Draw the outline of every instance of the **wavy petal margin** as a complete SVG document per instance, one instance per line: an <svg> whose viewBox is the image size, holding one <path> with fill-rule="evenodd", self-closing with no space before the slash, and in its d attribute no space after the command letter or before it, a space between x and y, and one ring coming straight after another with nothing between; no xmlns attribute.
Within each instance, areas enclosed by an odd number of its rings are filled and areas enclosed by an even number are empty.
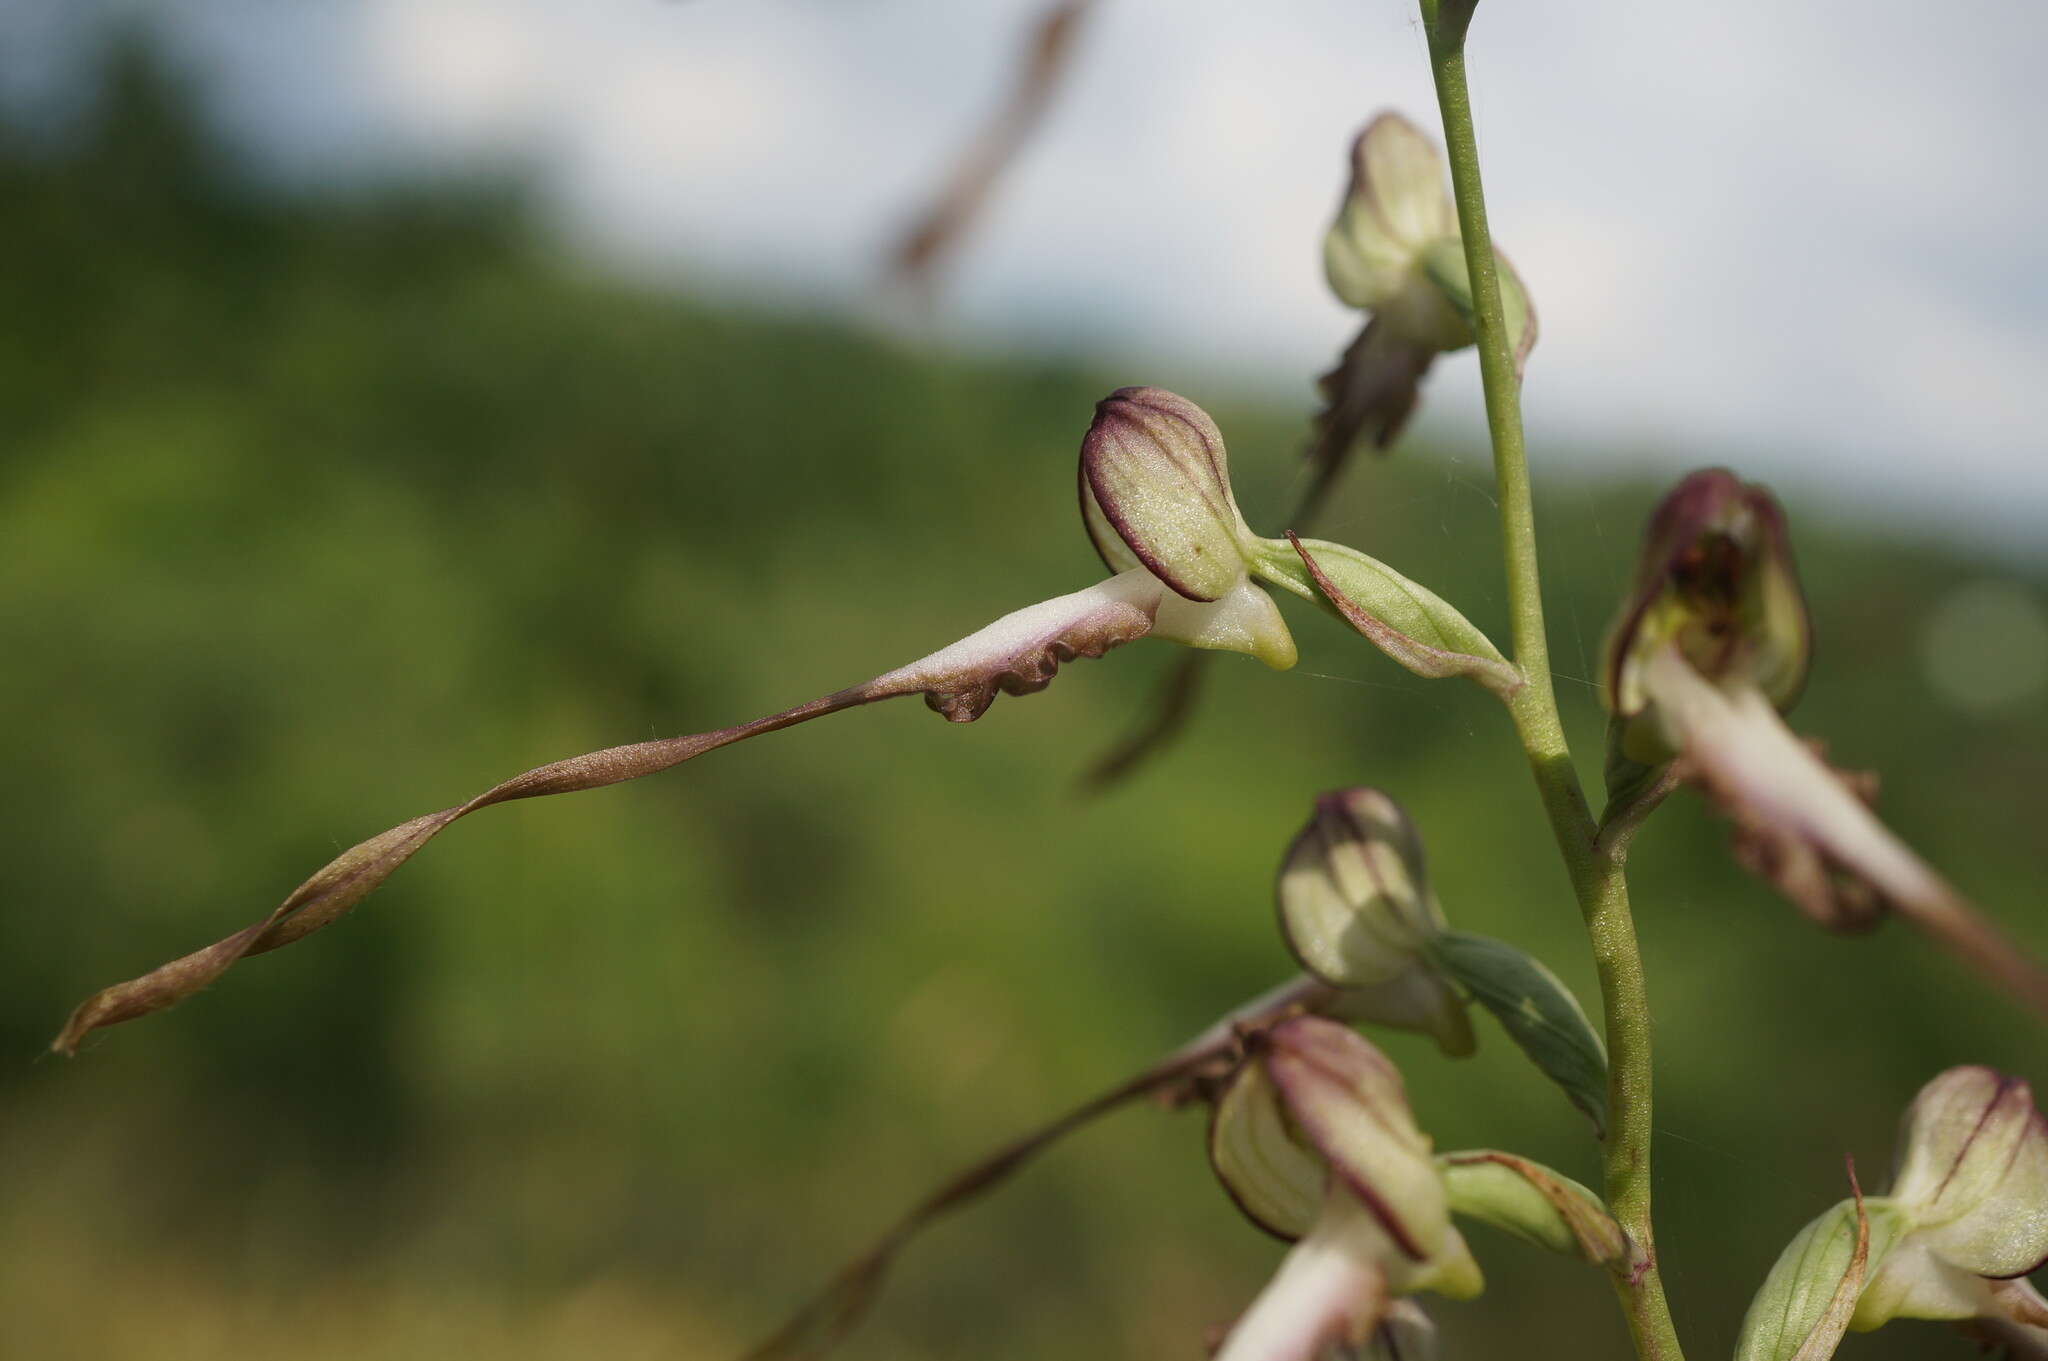
<svg viewBox="0 0 2048 1361"><path fill-rule="evenodd" d="M51 1046L67 1056L93 1031L166 1009L210 984L240 960L293 943L341 918L448 825L482 808L521 799L593 789L651 775L721 747L861 705L917 693L949 722L973 722L999 694L1033 694L1049 685L1063 662L1095 657L1149 632L1166 589L1143 571L1133 571L1090 588L1015 611L945 649L868 681L745 724L695 734L604 749L541 766L493 786L466 802L412 819L350 848L310 877L266 916L220 941L96 993L76 1008Z"/></svg>

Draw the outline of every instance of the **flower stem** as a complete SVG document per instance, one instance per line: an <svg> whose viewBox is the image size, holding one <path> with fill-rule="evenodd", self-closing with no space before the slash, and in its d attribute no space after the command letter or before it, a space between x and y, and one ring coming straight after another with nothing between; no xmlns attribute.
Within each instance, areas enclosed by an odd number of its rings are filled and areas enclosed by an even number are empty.
<svg viewBox="0 0 2048 1361"><path fill-rule="evenodd" d="M1659 1277L1651 1216L1651 1017L1624 877L1625 846L1603 848L1565 739L1552 684L1538 567L1533 510L1519 401L1519 378L1511 357L1484 200L1464 58L1464 28L1473 6L1465 0L1448 0L1440 26L1438 0L1420 0L1474 303L1474 323L1497 483L1515 662L1527 680L1509 706L1581 910L1597 968L1609 1056L1609 1123L1604 1174L1609 1208L1648 1258L1647 1270L1614 1278L1638 1357L1646 1361L1683 1361Z"/></svg>

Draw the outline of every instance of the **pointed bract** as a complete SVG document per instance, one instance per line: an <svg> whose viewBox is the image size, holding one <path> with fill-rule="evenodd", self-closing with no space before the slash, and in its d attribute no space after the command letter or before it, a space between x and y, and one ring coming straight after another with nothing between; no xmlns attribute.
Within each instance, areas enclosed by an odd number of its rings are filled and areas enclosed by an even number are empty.
<svg viewBox="0 0 2048 1361"><path fill-rule="evenodd" d="M1524 684L1521 675L1484 634L1447 601L1383 563L1344 545L1313 539L1303 540L1290 533L1286 540L1259 540L1252 565L1261 577L1331 611L1392 659L1413 673L1431 679L1461 676L1474 680L1503 699L1510 699Z"/></svg>
<svg viewBox="0 0 2048 1361"><path fill-rule="evenodd" d="M1578 1182L1530 1160L1495 1150L1482 1149L1447 1153L1438 1157L1453 1214L1483 1221L1531 1244L1593 1263L1633 1272L1647 1262L1597 1194Z"/></svg>
<svg viewBox="0 0 2048 1361"><path fill-rule="evenodd" d="M1852 1323L1852 1314L1871 1267L1885 1258L1904 1231L1903 1219L1889 1203L1876 1199L1865 1200L1860 1194L1840 1203L1807 1225L1780 1255L1745 1314L1734 1361L1827 1361Z"/></svg>

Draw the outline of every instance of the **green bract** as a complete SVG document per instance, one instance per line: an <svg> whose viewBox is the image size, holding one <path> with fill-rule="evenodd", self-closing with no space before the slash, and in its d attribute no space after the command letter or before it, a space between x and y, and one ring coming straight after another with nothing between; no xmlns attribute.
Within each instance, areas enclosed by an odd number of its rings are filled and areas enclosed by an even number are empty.
<svg viewBox="0 0 2048 1361"><path fill-rule="evenodd" d="M1639 1255L1600 1197L1577 1181L1516 1155L1484 1149L1450 1153L1438 1156L1453 1213L1487 1223L1531 1244L1597 1264L1633 1268Z"/></svg>
<svg viewBox="0 0 2048 1361"><path fill-rule="evenodd" d="M1286 540L1259 540L1252 565L1261 577L1335 613L1392 659L1414 673L1429 678L1470 677L1506 699L1523 685L1522 676L1487 637L1453 606L1428 589L1368 555L1339 543L1290 537Z"/></svg>

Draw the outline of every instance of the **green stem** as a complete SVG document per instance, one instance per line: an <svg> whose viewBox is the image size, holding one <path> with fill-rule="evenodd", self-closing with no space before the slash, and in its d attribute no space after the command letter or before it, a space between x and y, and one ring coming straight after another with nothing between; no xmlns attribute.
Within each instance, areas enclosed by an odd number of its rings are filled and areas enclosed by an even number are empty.
<svg viewBox="0 0 2048 1361"><path fill-rule="evenodd" d="M1528 682L1509 705L1545 809L1579 902L1597 969L1609 1055L1610 1120L1605 1159L1606 1194L1611 1210L1647 1255L1650 1265L1637 1279L1614 1278L1638 1356L1645 1361L1683 1361L1657 1268L1651 1211L1652 1074L1650 1009L1624 878L1625 844L1603 848L1567 745L1552 685L1537 558L1534 518L1519 402L1519 378L1512 361L1486 213L1463 52L1464 25L1472 5L1450 0L1440 29L1437 0L1420 0L1443 124L1457 210L1474 303L1474 324L1496 474L1515 661Z"/></svg>

